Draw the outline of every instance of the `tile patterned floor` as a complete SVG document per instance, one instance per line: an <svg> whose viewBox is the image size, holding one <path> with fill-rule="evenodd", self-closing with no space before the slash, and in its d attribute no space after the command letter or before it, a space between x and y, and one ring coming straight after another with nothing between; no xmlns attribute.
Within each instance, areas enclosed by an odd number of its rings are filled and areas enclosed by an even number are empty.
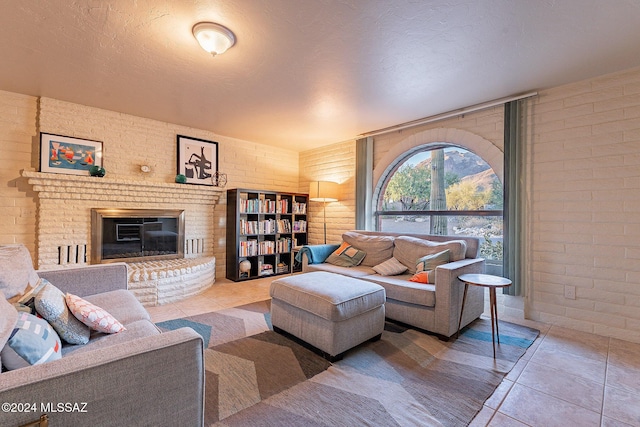
<svg viewBox="0 0 640 427"><path fill-rule="evenodd" d="M581 427L596 426L613 427L640 426L640 344L633 343L535 322L501 317L501 319L536 328L542 333L485 404L481 411L472 422L471 426L509 427L514 426L572 426ZM272 278L267 278L236 283L220 278L212 287L199 295L173 304L148 308L154 322L178 318L218 310L269 298L268 291Z"/></svg>

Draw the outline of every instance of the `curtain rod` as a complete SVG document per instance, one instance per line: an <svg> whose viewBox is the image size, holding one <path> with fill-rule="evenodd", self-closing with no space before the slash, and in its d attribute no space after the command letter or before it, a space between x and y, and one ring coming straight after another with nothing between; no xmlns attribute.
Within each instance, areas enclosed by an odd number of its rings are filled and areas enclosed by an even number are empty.
<svg viewBox="0 0 640 427"><path fill-rule="evenodd" d="M420 125L434 122L469 113L478 111L510 102L539 95L537 91L530 92L498 99L447 112L436 115L423 118L384 128L360 134L355 139L374 136Z"/></svg>

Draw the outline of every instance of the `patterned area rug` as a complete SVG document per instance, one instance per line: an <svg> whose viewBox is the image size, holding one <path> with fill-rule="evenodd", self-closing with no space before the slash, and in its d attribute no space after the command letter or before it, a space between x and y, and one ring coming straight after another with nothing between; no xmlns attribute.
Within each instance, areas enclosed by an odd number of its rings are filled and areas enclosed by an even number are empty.
<svg viewBox="0 0 640 427"><path fill-rule="evenodd" d="M496 360L493 359L490 319L479 319L462 330L459 338L444 342L433 336L388 322L381 340L364 344L346 353L343 360L331 364L305 347L270 330L269 300L258 303L157 324L163 329L191 326L204 337L208 348L205 352L206 376L205 425L232 426L358 426L362 425L389 426L465 426L471 421L488 398L538 335L538 330L500 321L500 345L496 347Z"/></svg>

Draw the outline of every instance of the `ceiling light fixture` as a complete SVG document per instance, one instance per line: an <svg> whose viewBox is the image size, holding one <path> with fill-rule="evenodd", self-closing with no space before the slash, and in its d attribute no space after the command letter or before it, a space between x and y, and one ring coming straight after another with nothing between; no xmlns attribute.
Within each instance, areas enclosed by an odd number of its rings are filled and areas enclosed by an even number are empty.
<svg viewBox="0 0 640 427"><path fill-rule="evenodd" d="M235 35L227 28L218 24L210 22L201 22L194 25L192 29L193 34L202 48L214 56L219 55L223 53L235 44Z"/></svg>

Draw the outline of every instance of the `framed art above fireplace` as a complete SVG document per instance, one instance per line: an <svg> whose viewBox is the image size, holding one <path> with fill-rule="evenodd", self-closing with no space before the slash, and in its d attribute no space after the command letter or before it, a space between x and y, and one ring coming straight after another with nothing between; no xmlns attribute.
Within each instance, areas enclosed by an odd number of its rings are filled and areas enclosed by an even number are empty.
<svg viewBox="0 0 640 427"><path fill-rule="evenodd" d="M218 170L218 144L217 142L194 138L182 135L177 135L177 142L178 158L177 173L185 176L188 184L214 185Z"/></svg>
<svg viewBox="0 0 640 427"><path fill-rule="evenodd" d="M102 146L102 142L47 133L40 133L40 172L46 172L89 176L89 169L93 166L103 166Z"/></svg>

